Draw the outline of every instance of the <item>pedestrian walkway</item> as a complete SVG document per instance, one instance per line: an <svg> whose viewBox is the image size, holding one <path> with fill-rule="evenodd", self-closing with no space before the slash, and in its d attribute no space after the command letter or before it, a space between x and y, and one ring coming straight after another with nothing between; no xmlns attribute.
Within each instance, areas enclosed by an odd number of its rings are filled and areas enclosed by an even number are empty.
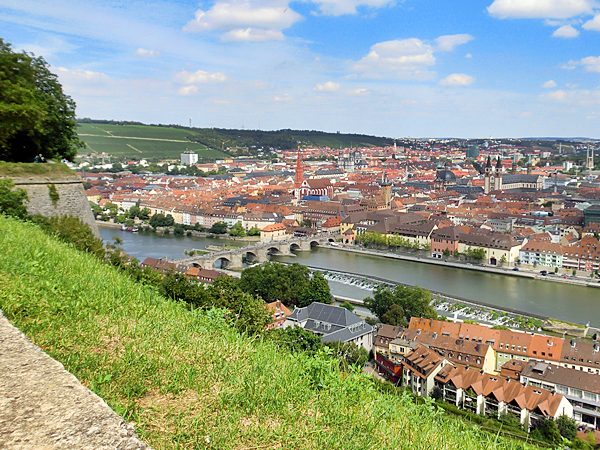
<svg viewBox="0 0 600 450"><path fill-rule="evenodd" d="M120 449L126 450L149 449L135 434L132 427L119 416L100 398L85 387L58 362L51 358L31 342L0 313L0 449L20 450L41 449L93 449L97 450Z"/></svg>

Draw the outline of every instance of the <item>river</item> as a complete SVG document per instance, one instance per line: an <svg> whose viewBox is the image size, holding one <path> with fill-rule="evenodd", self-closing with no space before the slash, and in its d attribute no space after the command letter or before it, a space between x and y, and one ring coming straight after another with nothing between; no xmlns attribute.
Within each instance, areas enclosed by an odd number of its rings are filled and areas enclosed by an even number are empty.
<svg viewBox="0 0 600 450"><path fill-rule="evenodd" d="M329 248L317 248L310 252L299 252L296 257L278 257L278 260L356 273L366 276L377 276L406 284L419 286L454 296L498 306L579 323L590 323L594 326L600 326L600 289L454 268L405 261L345 252ZM101 227L100 231L104 240L109 242L118 236L123 240L123 249L129 254L141 260L148 256L178 259L185 257L184 251L191 248L202 249L210 245L235 245L244 246L243 242L212 239L167 236L162 237L151 234L132 233ZM333 295L362 299L370 295L369 291L340 283L330 282Z"/></svg>

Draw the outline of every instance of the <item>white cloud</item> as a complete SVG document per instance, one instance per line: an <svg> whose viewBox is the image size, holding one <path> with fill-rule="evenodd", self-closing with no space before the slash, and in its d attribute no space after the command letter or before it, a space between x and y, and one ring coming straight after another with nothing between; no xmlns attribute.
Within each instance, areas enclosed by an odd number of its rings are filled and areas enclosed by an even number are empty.
<svg viewBox="0 0 600 450"><path fill-rule="evenodd" d="M358 88L351 90L349 93L349 95L354 96L364 96L369 94L370 93L369 89L363 88Z"/></svg>
<svg viewBox="0 0 600 450"><path fill-rule="evenodd" d="M571 25L563 25L555 30L552 35L553 37L566 39L570 39L578 37L580 33L579 32L576 28Z"/></svg>
<svg viewBox="0 0 600 450"><path fill-rule="evenodd" d="M217 30L223 32L223 39L230 41L262 41L283 39L283 30L288 28L301 19L301 15L289 7L288 0L219 0L208 10L200 9L196 11L194 19L185 25L184 30L192 32L203 32Z"/></svg>
<svg viewBox="0 0 600 450"><path fill-rule="evenodd" d="M64 80L73 81L92 81L96 82L101 81L105 81L109 79L107 75L101 72L92 71L88 70L76 69L70 69L63 67L58 67L57 70L59 77Z"/></svg>
<svg viewBox="0 0 600 450"><path fill-rule="evenodd" d="M288 94L287 94L283 93L285 94L276 95L273 97L273 101L279 103L284 103L292 101L294 99Z"/></svg>
<svg viewBox="0 0 600 450"><path fill-rule="evenodd" d="M552 89L556 87L557 87L557 83L553 80L548 80L542 84L542 87L546 89Z"/></svg>
<svg viewBox="0 0 600 450"><path fill-rule="evenodd" d="M315 85L314 90L317 92L335 92L339 90L340 88L340 84L332 81L328 81L323 83Z"/></svg>
<svg viewBox="0 0 600 450"><path fill-rule="evenodd" d="M195 72L182 71L176 74L176 79L183 84L188 85L203 83L218 82L223 82L227 79L226 75L220 72L209 72L201 70L198 70Z"/></svg>
<svg viewBox="0 0 600 450"><path fill-rule="evenodd" d="M562 101L566 100L568 95L566 91L562 90L557 90L546 94L543 94L543 97L554 101Z"/></svg>
<svg viewBox="0 0 600 450"><path fill-rule="evenodd" d="M187 86L183 86L178 89L178 94L184 96L194 95L198 93L199 92L199 88L195 85L185 85Z"/></svg>
<svg viewBox="0 0 600 450"><path fill-rule="evenodd" d="M565 19L575 17L584 14L590 14L593 10L594 4L594 0L495 0L487 9L490 15L502 19Z"/></svg>
<svg viewBox="0 0 600 450"><path fill-rule="evenodd" d="M475 78L469 75L460 73L453 73L440 80L439 84L443 86L468 86L474 83Z"/></svg>
<svg viewBox="0 0 600 450"><path fill-rule="evenodd" d="M231 30L223 34L221 37L223 41L259 42L283 40L284 36L282 32L278 30L244 28L246 29L237 29Z"/></svg>
<svg viewBox="0 0 600 450"><path fill-rule="evenodd" d="M580 63L583 67L585 71L589 72L593 72L600 73L600 56L590 56L580 59Z"/></svg>
<svg viewBox="0 0 600 450"><path fill-rule="evenodd" d="M135 54L139 57L146 58L150 58L159 56L160 52L156 50L149 49L143 48L139 47L141 48L137 48Z"/></svg>
<svg viewBox="0 0 600 450"><path fill-rule="evenodd" d="M586 30L591 31L600 31L600 14L598 14L588 21L584 23L582 27Z"/></svg>
<svg viewBox="0 0 600 450"><path fill-rule="evenodd" d="M470 53L466 53L465 56L466 59L472 59L473 57L474 56Z"/></svg>
<svg viewBox="0 0 600 450"><path fill-rule="evenodd" d="M393 0L311 0L318 6L320 14L336 16L350 14L355 14L358 12L358 8L362 7L379 8L390 6L396 2Z"/></svg>
<svg viewBox="0 0 600 450"><path fill-rule="evenodd" d="M425 42L417 38L408 38L410 39L385 41L373 45L367 55L354 64L354 69L361 74L375 78L425 79L434 76L429 68L435 64L436 60L433 47Z"/></svg>
<svg viewBox="0 0 600 450"><path fill-rule="evenodd" d="M465 44L475 39L469 34L455 34L451 35L444 35L439 37L435 39L436 46L438 51L447 52L453 51L457 47Z"/></svg>

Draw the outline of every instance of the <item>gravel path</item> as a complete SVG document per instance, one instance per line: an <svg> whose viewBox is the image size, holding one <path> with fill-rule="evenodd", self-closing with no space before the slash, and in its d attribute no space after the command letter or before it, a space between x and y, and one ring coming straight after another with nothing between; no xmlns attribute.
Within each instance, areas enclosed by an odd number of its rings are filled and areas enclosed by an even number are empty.
<svg viewBox="0 0 600 450"><path fill-rule="evenodd" d="M54 360L33 344L0 313L0 449L93 449L97 450L112 449L150 449L135 434L132 427L120 417L99 397L84 386L58 362Z"/></svg>

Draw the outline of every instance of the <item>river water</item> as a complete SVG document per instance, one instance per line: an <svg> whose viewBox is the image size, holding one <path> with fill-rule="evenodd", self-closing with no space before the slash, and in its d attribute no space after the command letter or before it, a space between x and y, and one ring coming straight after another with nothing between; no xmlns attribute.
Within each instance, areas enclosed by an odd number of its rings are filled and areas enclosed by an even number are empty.
<svg viewBox="0 0 600 450"><path fill-rule="evenodd" d="M590 323L594 326L600 326L600 289L454 268L345 252L329 248L317 248L310 252L299 252L296 257L276 257L280 261L301 263L306 265L361 274L365 276L377 276L406 284L419 286L453 296L498 306L579 323ZM175 259L185 258L185 249L202 249L212 245L235 245L244 246L244 242L203 238L176 237L172 236L161 237L151 234L132 233L100 227L101 235L107 243L119 236L123 242L123 249L129 254L141 260L148 256ZM341 296L360 299L370 295L370 291L336 282L330 282L332 293Z"/></svg>

